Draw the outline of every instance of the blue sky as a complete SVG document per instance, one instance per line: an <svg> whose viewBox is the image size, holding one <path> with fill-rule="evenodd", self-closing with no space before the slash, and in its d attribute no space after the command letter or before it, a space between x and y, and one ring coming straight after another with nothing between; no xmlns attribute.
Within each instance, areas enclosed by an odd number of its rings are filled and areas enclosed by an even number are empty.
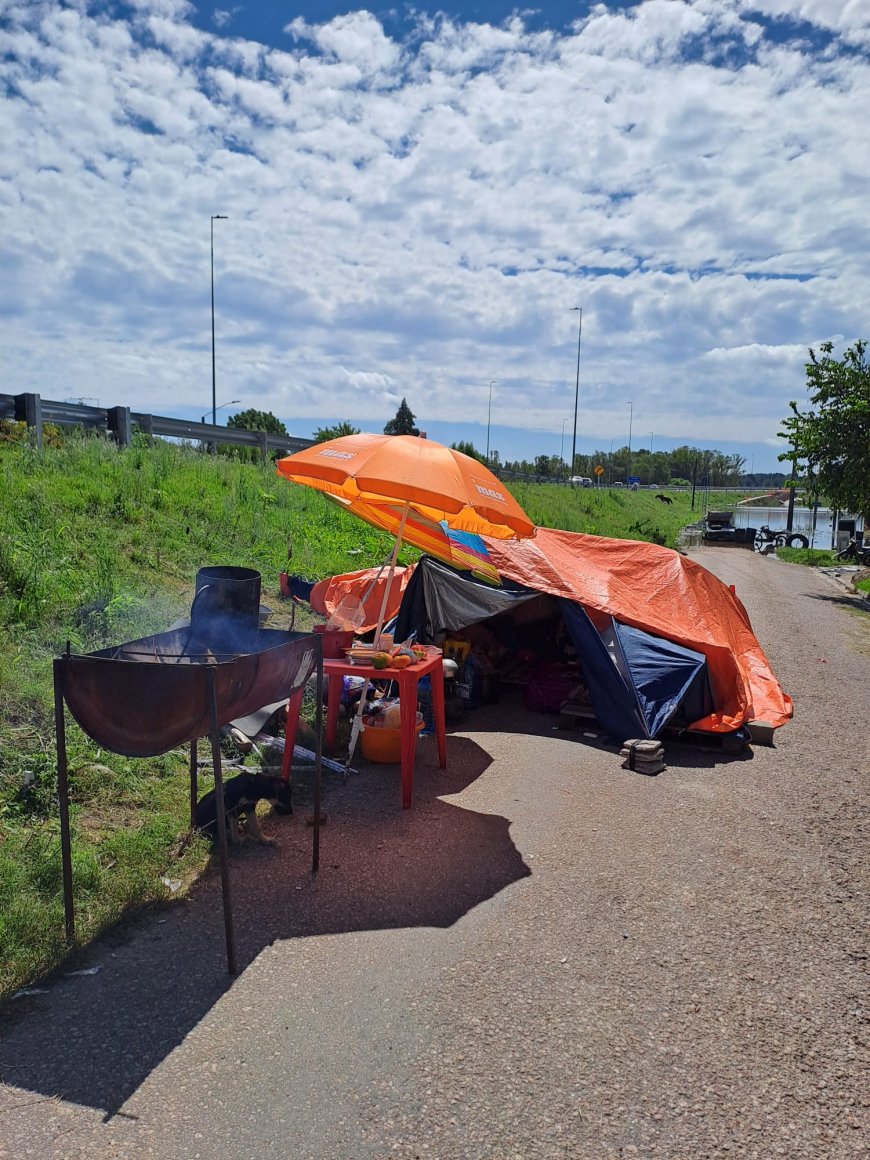
<svg viewBox="0 0 870 1160"><path fill-rule="evenodd" d="M5 0L0 9L0 336L0 389L197 419L211 408L210 217L216 213L214 254L217 400L273 411L297 436L342 419L379 431L403 398L432 437L485 444L492 381L490 446L507 459L569 451L573 421L579 312L582 306L577 450L623 445L667 447L685 443L743 453L756 470L776 468L777 430L792 398L803 400L806 349L830 337L838 348L868 334L870 223L867 213L870 7L854 0L645 0L632 4L544 4L524 11L490 0L442 7L272 2L190 3L185 0Z"/></svg>

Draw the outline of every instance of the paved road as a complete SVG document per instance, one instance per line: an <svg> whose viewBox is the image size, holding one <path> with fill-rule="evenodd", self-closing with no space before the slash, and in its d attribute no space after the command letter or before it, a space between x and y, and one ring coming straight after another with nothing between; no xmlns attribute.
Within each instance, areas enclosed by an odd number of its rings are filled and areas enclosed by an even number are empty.
<svg viewBox="0 0 870 1160"><path fill-rule="evenodd" d="M420 755L415 810L400 811L396 769L382 766L329 789L322 867L316 882L308 873L310 835L300 815L274 823L280 850L247 849L232 868L242 971L234 981L224 974L218 883L95 946L82 964L100 971L54 981L47 993L18 999L0 1021L0 1157L102 1158L369 1158L732 1157L839 1158L866 1154L870 1076L867 1048L867 699L870 670L870 620L837 585L815 573L735 549L706 548L696 558L736 587L782 682L795 699L796 719L743 760L671 743L667 771L652 780L622 770L615 748L504 705L479 711L448 740L449 770L438 771L431 741Z"/></svg>

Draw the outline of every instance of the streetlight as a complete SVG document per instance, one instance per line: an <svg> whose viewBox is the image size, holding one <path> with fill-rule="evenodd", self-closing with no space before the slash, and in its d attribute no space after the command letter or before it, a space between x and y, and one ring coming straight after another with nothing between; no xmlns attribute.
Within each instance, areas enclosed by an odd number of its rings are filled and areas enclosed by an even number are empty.
<svg viewBox="0 0 870 1160"><path fill-rule="evenodd" d="M496 380L491 380L489 386L489 395L488 414L487 431L486 454L486 463L489 467L490 439L490 427L491 411L492 389L497 382Z"/></svg>
<svg viewBox="0 0 870 1160"><path fill-rule="evenodd" d="M217 412L216 399L215 354L215 322L214 299L214 220L228 220L226 215L211 215L210 222L210 230L211 244L210 248L211 258L211 329L212 351L212 424L216 426L216 416Z"/></svg>
<svg viewBox="0 0 870 1160"><path fill-rule="evenodd" d="M575 400L573 430L572 445L572 453L569 477L573 476L575 468L576 442L576 436L579 390L580 347L582 332L582 307L572 307L570 311L579 311L578 339L577 354L577 363L575 389Z"/></svg>
<svg viewBox="0 0 870 1160"><path fill-rule="evenodd" d="M215 420L216 412L226 407L238 404L242 401L236 398L235 400L231 400L220 405L213 409L212 423L215 424ZM206 415L201 415L201 423L205 425L206 419Z"/></svg>
<svg viewBox="0 0 870 1160"><path fill-rule="evenodd" d="M628 443L628 470L626 479L626 483L629 483L631 474L631 451L632 429L633 406L633 402L629 400L630 413L630 417Z"/></svg>

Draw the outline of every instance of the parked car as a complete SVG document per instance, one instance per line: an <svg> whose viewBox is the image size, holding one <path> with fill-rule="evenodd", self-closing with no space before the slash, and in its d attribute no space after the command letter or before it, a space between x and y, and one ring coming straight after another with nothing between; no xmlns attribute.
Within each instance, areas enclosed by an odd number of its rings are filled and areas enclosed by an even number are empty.
<svg viewBox="0 0 870 1160"><path fill-rule="evenodd" d="M571 476L568 481L572 487L592 487L593 483L592 479L588 477L576 476Z"/></svg>

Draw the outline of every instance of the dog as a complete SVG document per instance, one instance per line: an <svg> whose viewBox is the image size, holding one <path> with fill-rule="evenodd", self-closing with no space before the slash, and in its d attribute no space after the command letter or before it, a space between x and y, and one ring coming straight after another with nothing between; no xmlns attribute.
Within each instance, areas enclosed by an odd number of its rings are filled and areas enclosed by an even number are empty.
<svg viewBox="0 0 870 1160"><path fill-rule="evenodd" d="M662 494L658 494L654 497L665 504L671 505L673 502L672 498L666 495Z"/></svg>
<svg viewBox="0 0 870 1160"><path fill-rule="evenodd" d="M223 791L227 837L229 844L239 844L242 836L242 823L247 834L261 844L276 846L278 841L263 834L257 816L256 809L258 801L268 801L279 814L292 814L291 793L291 783L278 777L255 773L243 773L224 782ZM196 829L209 839L214 847L218 839L216 790L211 790L201 798L196 807L195 820Z"/></svg>

